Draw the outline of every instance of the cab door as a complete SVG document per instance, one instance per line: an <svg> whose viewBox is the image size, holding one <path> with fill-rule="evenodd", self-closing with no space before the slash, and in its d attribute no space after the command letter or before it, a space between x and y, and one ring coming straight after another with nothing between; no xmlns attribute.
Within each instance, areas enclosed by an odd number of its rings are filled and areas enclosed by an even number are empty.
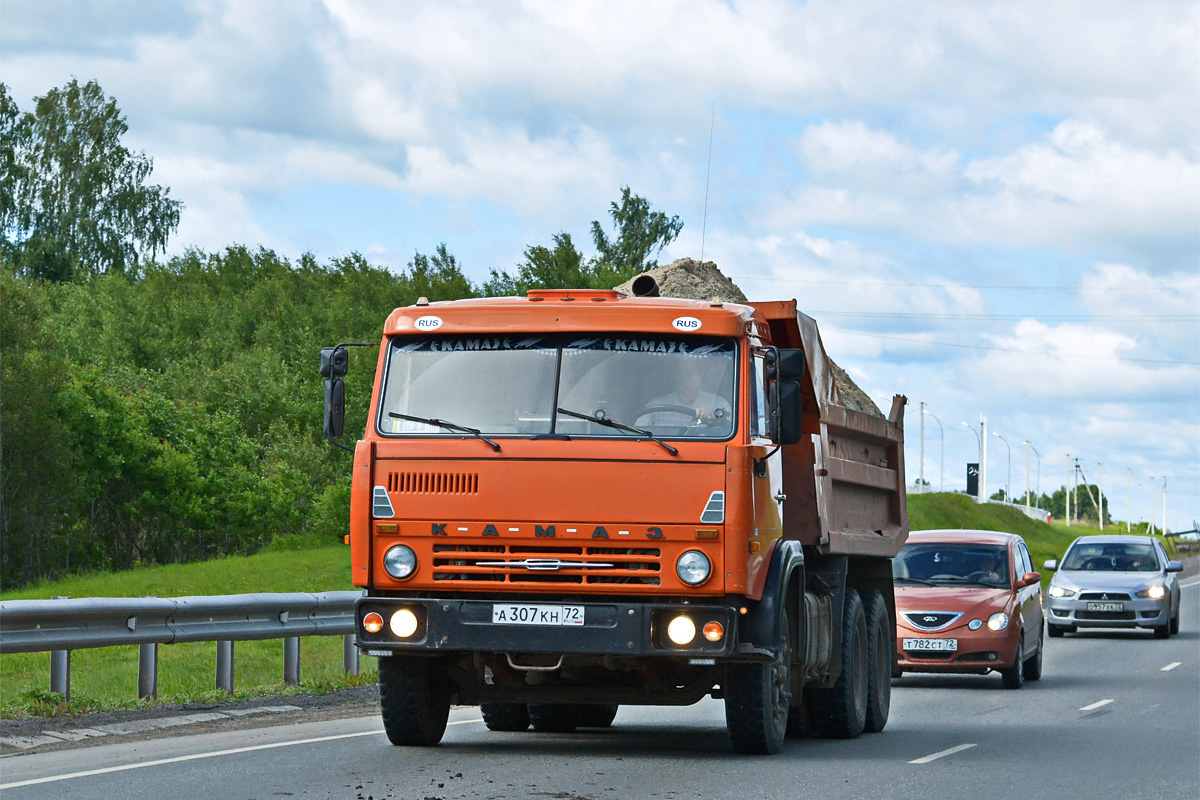
<svg viewBox="0 0 1200 800"><path fill-rule="evenodd" d="M1021 657L1029 656L1036 650L1044 625L1044 615L1041 582L1017 589L1018 599L1025 638L1026 651ZM1024 541L1018 541L1014 554L1017 581L1028 572L1034 572L1031 555Z"/></svg>

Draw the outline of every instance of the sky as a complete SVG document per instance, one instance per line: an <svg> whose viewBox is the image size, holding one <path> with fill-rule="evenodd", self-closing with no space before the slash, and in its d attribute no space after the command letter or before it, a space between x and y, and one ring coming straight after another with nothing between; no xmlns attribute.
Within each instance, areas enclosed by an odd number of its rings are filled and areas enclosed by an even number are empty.
<svg viewBox="0 0 1200 800"><path fill-rule="evenodd" d="M1075 457L1088 483L1102 482L1114 518L1163 522L1177 531L1200 519L1200 3L1140 1L926 3L754 0L403 2L318 0L0 0L0 76L21 108L69 79L97 80L127 116L125 144L154 158L152 180L186 205L168 254L240 244L326 260L355 252L396 271L444 241L471 278L481 282L491 269L514 270L526 249L567 231L587 255L591 220L603 221L624 185L685 225L659 261L689 257L715 261L753 300L791 299L818 321L827 350L885 410L893 393L907 394L906 467L910 483L922 473L934 489L963 490L967 463L979 460L980 417L987 417L987 492L1007 486L1019 497L1029 484L1047 494L1066 483Z"/></svg>

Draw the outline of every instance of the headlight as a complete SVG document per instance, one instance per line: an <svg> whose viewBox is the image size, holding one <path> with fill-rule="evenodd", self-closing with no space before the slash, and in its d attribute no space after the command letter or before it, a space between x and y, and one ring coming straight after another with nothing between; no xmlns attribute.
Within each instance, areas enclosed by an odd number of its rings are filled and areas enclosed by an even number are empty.
<svg viewBox="0 0 1200 800"><path fill-rule="evenodd" d="M990 616L987 622L987 626L992 630L997 632L1005 629L1009 623L1009 617L1006 613L998 612Z"/></svg>
<svg viewBox="0 0 1200 800"><path fill-rule="evenodd" d="M693 586L701 584L707 580L711 571L711 562L705 554L699 551L691 550L682 554L677 560L676 569L678 577L686 584Z"/></svg>
<svg viewBox="0 0 1200 800"><path fill-rule="evenodd" d="M412 549L403 545L396 545L389 549L384 556L384 566L389 575L397 579L406 579L414 573L417 567L416 555Z"/></svg>
<svg viewBox="0 0 1200 800"><path fill-rule="evenodd" d="M667 632L668 637L675 645L684 646L689 644L695 639L696 633L696 625L692 619L684 615L680 615L671 620L668 625Z"/></svg>
<svg viewBox="0 0 1200 800"><path fill-rule="evenodd" d="M1072 589L1068 589L1061 586L1051 586L1048 591L1048 593L1051 597L1056 598L1070 597L1075 595L1077 591Z"/></svg>
<svg viewBox="0 0 1200 800"><path fill-rule="evenodd" d="M1161 585L1155 585L1136 593L1136 596L1140 598L1161 599L1166 595L1166 588Z"/></svg>

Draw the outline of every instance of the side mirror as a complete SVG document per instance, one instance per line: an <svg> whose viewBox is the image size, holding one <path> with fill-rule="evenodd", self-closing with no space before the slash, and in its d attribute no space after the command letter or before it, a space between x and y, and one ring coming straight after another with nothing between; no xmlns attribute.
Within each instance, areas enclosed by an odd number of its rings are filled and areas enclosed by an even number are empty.
<svg viewBox="0 0 1200 800"><path fill-rule="evenodd" d="M340 378L346 375L348 368L348 352L344 346L322 348L320 352L320 365L319 369L321 377L327 378Z"/></svg>
<svg viewBox="0 0 1200 800"><path fill-rule="evenodd" d="M325 380L324 427L324 436L331 440L341 438L344 432L345 410L345 394L344 381L339 377Z"/></svg>
<svg viewBox="0 0 1200 800"><path fill-rule="evenodd" d="M1044 561L1044 568L1048 571L1056 571L1058 567L1058 563L1056 559L1052 559Z"/></svg>
<svg viewBox="0 0 1200 800"><path fill-rule="evenodd" d="M1167 563L1166 572L1169 573L1177 573L1182 571L1183 567L1182 562L1176 560L1172 560Z"/></svg>
<svg viewBox="0 0 1200 800"><path fill-rule="evenodd" d="M795 381L803 377L806 367L804 351L800 349L785 349L771 348L767 353L764 360L764 370L765 378L769 381Z"/></svg>
<svg viewBox="0 0 1200 800"><path fill-rule="evenodd" d="M1041 575L1036 572L1028 572L1020 579L1019 586L1022 588L1039 583L1041 580Z"/></svg>
<svg viewBox="0 0 1200 800"><path fill-rule="evenodd" d="M772 411L772 415L776 417L775 432L775 443L781 445L790 445L799 442L802 436L802 418L801 393L799 385L793 380L777 381L778 393L778 401L776 406Z"/></svg>

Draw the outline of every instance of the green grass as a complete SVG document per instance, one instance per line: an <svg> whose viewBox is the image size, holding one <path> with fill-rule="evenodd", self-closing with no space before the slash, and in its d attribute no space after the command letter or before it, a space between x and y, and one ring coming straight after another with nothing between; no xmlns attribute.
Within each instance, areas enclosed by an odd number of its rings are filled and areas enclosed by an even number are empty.
<svg viewBox="0 0 1200 800"><path fill-rule="evenodd" d="M349 548L341 546L294 549L287 542L251 557L234 557L190 564L140 568L125 572L83 575L0 594L0 600L49 598L53 595L80 597L113 597L210 595L267 592L318 592L350 589ZM49 653L10 654L0 657L0 718L77 713L86 711L153 705L136 699L137 647L82 649L71 654L71 703L63 703L58 695L49 693ZM311 637L301 639L301 686L286 686L282 679L282 642L278 640L235 643L235 697L327 691L342 687L375 682L375 659L363 658L361 675L355 678L343 675L341 637ZM908 497L911 529L980 529L1013 532L1025 538L1038 569L1046 559L1060 559L1074 537L1100 532L1089 526L1050 525L1028 518L1018 510L995 504L977 504L965 495L942 493ZM215 688L215 644L192 643L159 647L159 703L228 699ZM1043 583L1048 583L1051 574L1043 572Z"/></svg>
<svg viewBox="0 0 1200 800"><path fill-rule="evenodd" d="M264 592L315 592L354 589L350 582L349 547L336 546L293 551L283 550L190 564L136 569L122 573L85 575L0 594L2 600L48 598L54 595L78 597L134 597L146 595L166 597ZM14 718L154 705L137 699L137 647L80 649L71 653L71 703L49 692L49 653L6 654L0 657L0 717ZM301 638L301 686L293 687L283 683L283 640L235 643L235 698L320 691L375 682L375 660L363 657L361 675L353 678L342 673L342 637L311 636ZM215 688L216 645L212 643L189 643L159 647L159 704L229 698Z"/></svg>

